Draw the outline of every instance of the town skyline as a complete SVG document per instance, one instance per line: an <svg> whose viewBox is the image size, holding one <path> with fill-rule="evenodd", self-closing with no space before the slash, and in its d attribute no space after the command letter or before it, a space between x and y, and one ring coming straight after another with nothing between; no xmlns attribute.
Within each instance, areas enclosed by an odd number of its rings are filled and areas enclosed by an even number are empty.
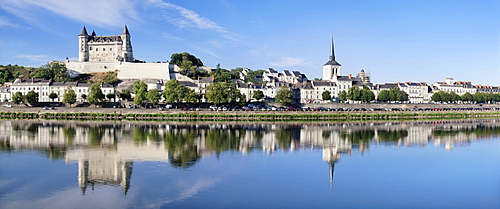
<svg viewBox="0 0 500 209"><path fill-rule="evenodd" d="M136 1L123 0L117 3L95 3L91 1L85 4L70 1L63 4L56 4L51 1L32 2L8 0L0 4L0 10L5 12L0 18L0 48L0 65L15 64L30 67L38 67L52 60L63 61L67 56L72 60L78 60L77 45L74 40L83 25L101 35L118 34L125 23L130 29L136 58L150 62L167 61L173 53L187 52L201 59L206 66L215 67L219 62L222 68L230 69L241 67L257 70L272 67L278 70L297 70L306 74L309 79L321 78L322 66L328 59L330 48L330 34L334 35L336 59L342 64L342 75L354 74L363 69L371 74L372 83L404 82L408 81L433 83L451 77L458 81L470 81L474 84L500 86L500 19L496 15L500 10L500 3L495 1L481 1L438 2L426 1L341 2L317 1L314 5L298 1L283 3L271 2L262 7L252 2L202 1L191 4L179 1L166 2L158 0L145 1L140 7Z"/></svg>

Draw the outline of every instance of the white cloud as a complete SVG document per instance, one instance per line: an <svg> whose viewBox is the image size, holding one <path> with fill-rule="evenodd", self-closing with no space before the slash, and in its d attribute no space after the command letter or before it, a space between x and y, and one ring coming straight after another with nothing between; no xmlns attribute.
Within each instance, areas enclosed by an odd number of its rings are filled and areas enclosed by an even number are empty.
<svg viewBox="0 0 500 209"><path fill-rule="evenodd" d="M278 67L285 67L300 66L311 65L313 64L309 61L306 61L302 58L296 58L292 57L282 56L280 59L269 63L270 65Z"/></svg>
<svg viewBox="0 0 500 209"><path fill-rule="evenodd" d="M169 40L174 40L178 41L183 40L185 39L175 36L174 36L168 33L164 32L163 32L161 36L162 37Z"/></svg>
<svg viewBox="0 0 500 209"><path fill-rule="evenodd" d="M199 51L210 55L217 58L220 58L216 53L212 51L207 48L197 46L193 45L189 45L189 47Z"/></svg>
<svg viewBox="0 0 500 209"><path fill-rule="evenodd" d="M100 1L102 0L88 0L84 1L78 0L67 0L63 1L57 0L5 0L1 4L1 8L15 15L31 22L37 22L36 18L38 9L44 9L64 17L90 24L109 26L119 26L139 19L138 17L138 13L135 9L136 6L134 1L128 0Z"/></svg>
<svg viewBox="0 0 500 209"><path fill-rule="evenodd" d="M152 6L156 8L160 8L172 11L175 11L175 13L167 12L169 11L164 11L165 18L171 23L176 25L181 28L189 28L189 27L201 29L209 29L218 31L225 32L225 29L219 26L214 22L207 18L201 16L195 12L186 8L169 3L164 2L161 0L149 0L149 2Z"/></svg>
<svg viewBox="0 0 500 209"><path fill-rule="evenodd" d="M1 17L0 15L0 27L8 26L11 27L16 27L18 26L14 24L9 21L10 20L5 19L5 17Z"/></svg>
<svg viewBox="0 0 500 209"><path fill-rule="evenodd" d="M43 54L37 55L19 54L21 55L17 55L16 57L29 60L29 61L36 62L43 62L49 60L50 60L48 55Z"/></svg>

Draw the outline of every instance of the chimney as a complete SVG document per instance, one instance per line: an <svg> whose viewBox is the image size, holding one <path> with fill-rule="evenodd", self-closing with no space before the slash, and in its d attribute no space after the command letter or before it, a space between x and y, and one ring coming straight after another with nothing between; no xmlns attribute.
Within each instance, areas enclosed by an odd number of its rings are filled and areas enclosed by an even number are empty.
<svg viewBox="0 0 500 209"><path fill-rule="evenodd" d="M348 74L348 78L351 79L352 79L352 74Z"/></svg>
<svg viewBox="0 0 500 209"><path fill-rule="evenodd" d="M32 77L31 82L34 83L34 78L33 79Z"/></svg>

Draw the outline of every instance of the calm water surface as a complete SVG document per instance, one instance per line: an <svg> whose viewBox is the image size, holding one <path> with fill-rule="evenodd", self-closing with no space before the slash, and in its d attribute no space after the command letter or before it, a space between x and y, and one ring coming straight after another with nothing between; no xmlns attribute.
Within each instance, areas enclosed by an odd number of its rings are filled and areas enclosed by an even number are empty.
<svg viewBox="0 0 500 209"><path fill-rule="evenodd" d="M272 124L186 123L93 122L28 121L0 121L0 208L500 208L500 120L406 122Z"/></svg>

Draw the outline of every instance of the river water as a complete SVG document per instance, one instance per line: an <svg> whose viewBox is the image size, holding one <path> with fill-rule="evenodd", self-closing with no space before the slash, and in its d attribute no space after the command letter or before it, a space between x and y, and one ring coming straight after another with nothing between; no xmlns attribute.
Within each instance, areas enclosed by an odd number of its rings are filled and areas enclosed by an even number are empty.
<svg viewBox="0 0 500 209"><path fill-rule="evenodd" d="M500 119L485 120L376 122L360 123L214 123L99 122L55 121L39 120L0 120L0 208L500 208Z"/></svg>

